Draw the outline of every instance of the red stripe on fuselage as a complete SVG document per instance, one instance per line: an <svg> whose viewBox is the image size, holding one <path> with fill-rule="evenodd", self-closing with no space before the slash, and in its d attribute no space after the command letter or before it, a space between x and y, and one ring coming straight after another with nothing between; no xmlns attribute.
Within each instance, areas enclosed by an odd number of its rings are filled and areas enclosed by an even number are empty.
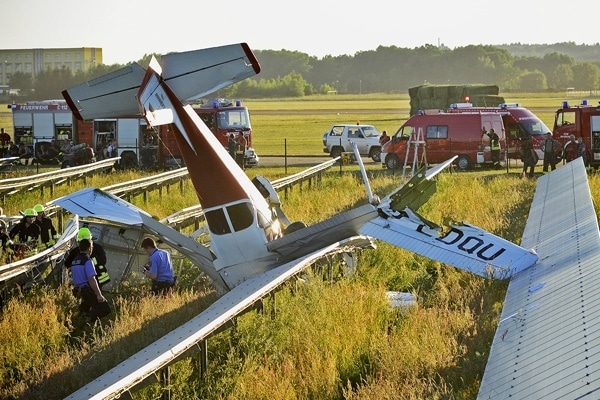
<svg viewBox="0 0 600 400"><path fill-rule="evenodd" d="M229 203L250 198L231 170L226 164L225 159L232 163L232 168L239 168L215 137L211 131L202 132L188 114L179 100L165 83L161 81L161 85L175 108L174 112L179 118L195 150L191 149L184 137L175 124L170 125L175 133L176 139L203 210ZM208 140L207 135L212 139L213 144ZM213 146L215 141L218 147Z"/></svg>

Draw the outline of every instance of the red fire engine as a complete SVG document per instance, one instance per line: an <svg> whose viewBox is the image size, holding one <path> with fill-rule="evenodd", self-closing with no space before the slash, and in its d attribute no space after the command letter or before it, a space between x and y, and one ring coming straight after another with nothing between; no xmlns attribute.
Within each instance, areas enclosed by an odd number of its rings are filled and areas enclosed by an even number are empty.
<svg viewBox="0 0 600 400"><path fill-rule="evenodd" d="M260 159L252 147L252 131L248 109L242 105L241 100L236 100L235 104L229 100L221 98L215 98L206 101L194 108L197 113L207 126L223 145L227 149L229 137L232 133L237 141L243 136L246 140L246 146L244 154L244 165L248 167L257 166ZM181 156L177 147L175 138L169 126L165 125L161 127L159 132L161 145L174 150L161 163L167 165L173 162L180 162ZM169 154L165 151L161 151L160 154Z"/></svg>
<svg viewBox="0 0 600 400"><path fill-rule="evenodd" d="M571 106L567 101L563 101L562 107L556 111L553 133L554 138L560 141L564 144L569 140L569 136L573 135L577 138L581 137L586 146L586 163L596 169L600 166L600 105L590 105L587 100L583 100L580 105Z"/></svg>

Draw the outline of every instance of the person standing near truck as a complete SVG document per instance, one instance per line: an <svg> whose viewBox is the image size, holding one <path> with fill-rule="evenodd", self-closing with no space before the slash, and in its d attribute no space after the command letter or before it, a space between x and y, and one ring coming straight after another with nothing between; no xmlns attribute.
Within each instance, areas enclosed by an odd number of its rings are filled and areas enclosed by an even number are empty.
<svg viewBox="0 0 600 400"><path fill-rule="evenodd" d="M9 152L9 148L11 140L11 138L9 134L5 132L4 128L0 128L0 157L5 157L5 155Z"/></svg>
<svg viewBox="0 0 600 400"><path fill-rule="evenodd" d="M492 163L494 168L500 168L500 161L499 163L500 155L500 139L498 135L492 127L488 133L484 126L482 130L482 135L487 135L490 140L490 146Z"/></svg>
<svg viewBox="0 0 600 400"><path fill-rule="evenodd" d="M537 165L538 157L533 147L532 140L530 136L526 136L522 139L521 148L521 160L523 163L522 179L525 180L527 176L531 178L534 177L534 170L536 163ZM527 175L528 169L529 171Z"/></svg>
<svg viewBox="0 0 600 400"><path fill-rule="evenodd" d="M245 169L244 160L246 150L247 146L247 141L245 137L244 136L243 132L239 132L238 143L238 147L236 153L236 160L239 166L243 169Z"/></svg>
<svg viewBox="0 0 600 400"><path fill-rule="evenodd" d="M574 135L570 135L569 137L569 141L565 144L563 148L562 157L567 163L570 162L576 158L577 158L578 144L576 140Z"/></svg>
<svg viewBox="0 0 600 400"><path fill-rule="evenodd" d="M543 172L548 172L548 166L552 171L556 169L557 156L560 150L561 146L560 142L559 142L553 138L551 132L547 132L546 139L542 143L542 147L544 151Z"/></svg>

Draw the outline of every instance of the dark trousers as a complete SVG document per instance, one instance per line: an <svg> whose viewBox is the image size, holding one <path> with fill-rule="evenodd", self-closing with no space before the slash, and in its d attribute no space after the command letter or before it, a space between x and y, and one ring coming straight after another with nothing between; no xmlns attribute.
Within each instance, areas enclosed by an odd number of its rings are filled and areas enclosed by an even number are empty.
<svg viewBox="0 0 600 400"><path fill-rule="evenodd" d="M92 289L88 286L80 288L74 288L73 293L75 297L81 300L79 307L79 311L83 314L87 314L89 320L94 321L108 315L111 311L108 301L100 303Z"/></svg>
<svg viewBox="0 0 600 400"><path fill-rule="evenodd" d="M491 156L492 162L494 167L499 167L500 165L499 161L500 159L500 151L499 149L497 150L491 150Z"/></svg>
<svg viewBox="0 0 600 400"><path fill-rule="evenodd" d="M549 165L552 171L556 169L556 156L553 154L544 154L543 167L543 172L547 172L548 170Z"/></svg>
<svg viewBox="0 0 600 400"><path fill-rule="evenodd" d="M176 277L173 281L157 281L153 280L152 282L152 286L151 290L153 294L157 295L162 294L167 294L174 286L176 281Z"/></svg>

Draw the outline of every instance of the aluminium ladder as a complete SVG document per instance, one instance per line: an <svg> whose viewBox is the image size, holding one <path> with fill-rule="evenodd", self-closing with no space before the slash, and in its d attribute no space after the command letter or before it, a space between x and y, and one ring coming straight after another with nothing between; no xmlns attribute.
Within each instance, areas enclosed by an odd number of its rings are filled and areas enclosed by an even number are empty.
<svg viewBox="0 0 600 400"><path fill-rule="evenodd" d="M419 127L417 133L412 132L407 142L405 158L403 167L402 180L404 180L405 175L408 163L409 155L411 147L412 145L414 149L413 158L411 169L411 173L410 178L412 178L417 168L424 164L427 167L426 150L426 143L423 137L423 131L421 127ZM423 147L422 148L421 160L419 162L419 147Z"/></svg>

